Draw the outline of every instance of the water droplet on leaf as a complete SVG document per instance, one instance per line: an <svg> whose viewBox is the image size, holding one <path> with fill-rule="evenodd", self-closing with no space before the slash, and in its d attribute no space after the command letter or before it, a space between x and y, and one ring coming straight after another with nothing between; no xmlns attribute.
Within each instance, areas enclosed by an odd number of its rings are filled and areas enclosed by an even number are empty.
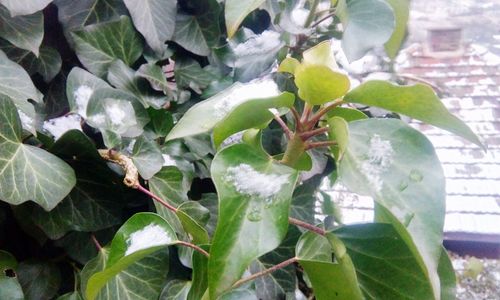
<svg viewBox="0 0 500 300"><path fill-rule="evenodd" d="M408 182L406 180L402 180L399 184L398 187L399 191L404 191L408 186Z"/></svg>
<svg viewBox="0 0 500 300"><path fill-rule="evenodd" d="M413 169L410 172L409 176L410 180L414 181L415 182L421 182L423 180L423 176L421 172L417 170Z"/></svg>
<svg viewBox="0 0 500 300"><path fill-rule="evenodd" d="M261 220L262 218L260 210L256 208L254 208L248 213L247 218L249 221L253 222L257 222Z"/></svg>

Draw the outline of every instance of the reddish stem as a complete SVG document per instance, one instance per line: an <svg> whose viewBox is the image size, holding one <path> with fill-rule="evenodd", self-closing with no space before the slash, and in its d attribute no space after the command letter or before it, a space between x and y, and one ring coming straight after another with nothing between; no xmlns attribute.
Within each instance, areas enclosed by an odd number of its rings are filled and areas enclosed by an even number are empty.
<svg viewBox="0 0 500 300"><path fill-rule="evenodd" d="M332 146L337 144L337 142L335 141L322 141L318 142L314 142L306 143L306 145L305 149L308 150L313 149L311 148L326 147Z"/></svg>
<svg viewBox="0 0 500 300"><path fill-rule="evenodd" d="M326 231L321 228L317 227L313 225L297 219L289 217L289 223L306 229L308 230L324 236L326 233Z"/></svg>
<svg viewBox="0 0 500 300"><path fill-rule="evenodd" d="M152 198L161 204L168 209L174 212L174 213L177 212L177 208L176 208L168 203L139 184L138 184L136 188L140 191Z"/></svg>
<svg viewBox="0 0 500 300"><path fill-rule="evenodd" d="M193 249L196 251L200 252L202 254L207 257L210 257L209 253L204 250L198 246L188 242L182 241L178 241L177 243L178 245L182 245Z"/></svg>
<svg viewBox="0 0 500 300"><path fill-rule="evenodd" d="M329 130L329 128L323 127L324 128L319 128L309 131L305 132L300 134L300 138L301 137L303 141L305 141L312 137L325 133Z"/></svg>
<svg viewBox="0 0 500 300"><path fill-rule="evenodd" d="M279 115L271 112L273 114L274 118L283 130L286 135L288 139L291 139L293 135L293 134L286 124L281 118Z"/></svg>
<svg viewBox="0 0 500 300"><path fill-rule="evenodd" d="M91 239L95 245L98 251L101 251L102 250L102 246L101 245L96 238L94 234L91 234Z"/></svg>
<svg viewBox="0 0 500 300"><path fill-rule="evenodd" d="M298 258L297 257L293 257L269 268L257 273L252 274L252 275L237 281L233 284L232 288L235 288L240 286L245 283L260 277L264 276L287 266L296 262L297 262Z"/></svg>
<svg viewBox="0 0 500 300"><path fill-rule="evenodd" d="M319 110L310 118L305 125L306 128L310 128L314 127L319 120L329 111L338 106L342 104L342 99L337 99L328 105L324 107Z"/></svg>

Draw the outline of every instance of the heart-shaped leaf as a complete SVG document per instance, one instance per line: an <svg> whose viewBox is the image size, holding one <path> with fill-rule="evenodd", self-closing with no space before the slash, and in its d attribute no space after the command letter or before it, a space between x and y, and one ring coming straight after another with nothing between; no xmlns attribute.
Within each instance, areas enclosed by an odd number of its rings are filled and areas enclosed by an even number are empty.
<svg viewBox="0 0 500 300"><path fill-rule="evenodd" d="M441 254L442 232L444 223L445 203L444 175L438 159L432 145L424 135L399 120L393 119L369 119L349 122L349 142L339 166L339 179L353 192L371 196L380 205L377 210L378 220L392 223L410 248L432 284L435 297L440 292L437 272L438 262Z"/></svg>
<svg viewBox="0 0 500 300"><path fill-rule="evenodd" d="M421 84L417 84L410 86L400 86L384 81L375 80L366 82L351 91L344 97L344 101L380 107L394 112L403 114L449 131L463 137L477 145L484 148L478 138L465 123L450 113L442 103L434 92L429 86Z"/></svg>
<svg viewBox="0 0 500 300"><path fill-rule="evenodd" d="M43 207L47 211L52 209L70 192L76 183L74 170L60 159L46 151L33 146L23 144L21 137L22 132L20 120L13 102L7 96L0 96L0 199L9 203L17 205L29 200L33 201Z"/></svg>
<svg viewBox="0 0 500 300"><path fill-rule="evenodd" d="M213 238L210 255L209 266L210 277L209 282L210 296L215 298L230 289L231 285L241 277L244 271L254 259L276 248L281 242L286 234L288 226L288 212L294 186L298 175L297 171L276 162L247 144L235 144L220 151L213 160L211 168L211 173L218 192L219 202L219 212L217 228Z"/></svg>
<svg viewBox="0 0 500 300"><path fill-rule="evenodd" d="M350 82L347 76L341 73L334 71L330 68L324 65L300 64L295 70L295 82L299 90L298 91L300 98L308 103L315 105L320 105L330 101L332 101L344 95L349 90Z"/></svg>
<svg viewBox="0 0 500 300"><path fill-rule="evenodd" d="M30 51L35 55L38 56L44 33L43 30L43 14L40 12L30 15L24 16L11 17L9 11L4 6L0 6L0 37L4 38L17 47Z"/></svg>
<svg viewBox="0 0 500 300"><path fill-rule="evenodd" d="M72 112L77 113L84 118L87 118L87 107L91 96L97 89L104 88L111 88L108 83L83 69L76 67L72 69L67 78L66 89L66 94L71 111Z"/></svg>
<svg viewBox="0 0 500 300"><path fill-rule="evenodd" d="M365 55L367 51L377 46L382 46L390 38L393 33L395 25L395 18L394 13L388 3L382 0L339 0L336 11L338 16L344 25L344 30L342 40L342 47L348 60L352 62L360 58Z"/></svg>
<svg viewBox="0 0 500 300"><path fill-rule="evenodd" d="M161 152L159 148L157 143L143 136L141 136L135 141L131 158L138 170L141 177L148 180L161 170L164 160Z"/></svg>
<svg viewBox="0 0 500 300"><path fill-rule="evenodd" d="M151 48L158 53L163 53L164 49L164 43L172 38L174 32L177 9L177 0L146 0L142 1L128 0L123 0L132 17L134 24L137 29L144 37Z"/></svg>
<svg viewBox="0 0 500 300"><path fill-rule="evenodd" d="M79 59L86 68L97 76L101 77L105 76L111 63L116 59L120 59L128 65L132 64L139 58L142 53L143 48L141 39L139 35L135 30L129 18L123 15L119 20L98 24L85 26L83 29L70 33L75 42L75 50Z"/></svg>
<svg viewBox="0 0 500 300"><path fill-rule="evenodd" d="M289 93L280 93L275 83L270 80L264 80L246 84L236 83L227 89L210 98L195 105L188 110L170 132L166 139L170 140L204 133L216 128L217 132L217 141L219 144L227 137L235 132L261 125L272 118L272 114L266 110L272 107L290 107L293 103L293 96ZM238 108L244 104L252 109L251 111ZM238 122L241 118L245 118L243 122Z"/></svg>
<svg viewBox="0 0 500 300"><path fill-rule="evenodd" d="M167 221L158 215L153 213L138 213L125 222L115 235L111 244L105 266L103 270L92 275L88 280L85 292L87 299L91 300L95 299L101 288L105 286L107 281L134 263L147 256L169 245L172 245L178 242L177 237L173 229Z"/></svg>

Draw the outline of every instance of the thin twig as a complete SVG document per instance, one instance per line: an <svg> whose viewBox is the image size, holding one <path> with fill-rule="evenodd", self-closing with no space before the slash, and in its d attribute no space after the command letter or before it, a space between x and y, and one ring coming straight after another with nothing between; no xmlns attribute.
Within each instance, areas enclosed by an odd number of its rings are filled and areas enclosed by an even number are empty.
<svg viewBox="0 0 500 300"><path fill-rule="evenodd" d="M288 139L291 139L293 135L293 134L286 124L281 118L278 113L274 112L270 110L270 111L273 115L274 118L283 130L286 135Z"/></svg>
<svg viewBox="0 0 500 300"><path fill-rule="evenodd" d="M327 147L332 146L337 144L337 142L335 141L320 141L318 142L314 142L306 143L306 145L305 149L308 150L315 148L322 147Z"/></svg>
<svg viewBox="0 0 500 300"><path fill-rule="evenodd" d="M328 112L334 108L342 104L343 102L343 100L342 99L338 99L317 111L306 124L306 128L309 127L315 126L316 123Z"/></svg>
<svg viewBox="0 0 500 300"><path fill-rule="evenodd" d="M140 185L137 185L136 189L142 192L155 200L168 209L174 212L174 213L177 212L177 208L176 208L165 201L158 196L154 194L139 184Z"/></svg>
<svg viewBox="0 0 500 300"><path fill-rule="evenodd" d="M301 125L300 116L298 112L295 108L296 107L291 107L291 111L293 115L295 122L295 127L296 131L300 131L301 130L300 125Z"/></svg>
<svg viewBox="0 0 500 300"><path fill-rule="evenodd" d="M308 230L324 236L326 233L326 231L321 228L315 226L300 220L293 218L289 217L288 222L289 220L289 223L306 229Z"/></svg>
<svg viewBox="0 0 500 300"><path fill-rule="evenodd" d="M191 248L207 257L210 257L209 253L204 250L200 247L194 244L188 242L182 241L178 241L176 244L185 246Z"/></svg>
<svg viewBox="0 0 500 300"><path fill-rule="evenodd" d="M301 137L303 141L305 141L310 138L315 136L318 135L325 133L330 129L326 127L321 127L323 128L318 128L313 130L301 133L300 136Z"/></svg>
<svg viewBox="0 0 500 300"><path fill-rule="evenodd" d="M245 283L266 275L283 268L287 266L296 262L297 262L298 258L297 257L293 257L269 268L257 273L255 273L245 278L239 280L233 284L232 288L235 288L240 286Z"/></svg>
<svg viewBox="0 0 500 300"><path fill-rule="evenodd" d="M324 17L317 21L311 25L312 28L317 26L324 21L330 18L331 17L335 16L335 12L331 12L333 13L330 13Z"/></svg>
<svg viewBox="0 0 500 300"><path fill-rule="evenodd" d="M102 247L96 238L94 234L91 234L91 239L95 245L98 251L101 251L102 249Z"/></svg>

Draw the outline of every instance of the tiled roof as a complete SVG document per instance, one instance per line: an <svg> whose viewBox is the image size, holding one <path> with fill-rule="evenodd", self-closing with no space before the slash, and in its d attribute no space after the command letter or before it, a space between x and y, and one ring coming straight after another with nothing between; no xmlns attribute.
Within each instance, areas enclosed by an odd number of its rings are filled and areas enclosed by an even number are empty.
<svg viewBox="0 0 500 300"><path fill-rule="evenodd" d="M445 226L445 232L452 233L458 232L497 236L500 244L500 58L480 46L470 45L462 56L449 58L435 58L423 55L420 46L415 45L408 48L399 59L399 72L423 79L440 89L443 104L454 114L467 123L488 147L487 154L471 143L448 132L415 120L410 120L410 125L424 133L432 142L442 163L446 179L447 203ZM338 184L329 193L343 210L344 223L372 221L373 217L373 203L369 197L353 195Z"/></svg>

